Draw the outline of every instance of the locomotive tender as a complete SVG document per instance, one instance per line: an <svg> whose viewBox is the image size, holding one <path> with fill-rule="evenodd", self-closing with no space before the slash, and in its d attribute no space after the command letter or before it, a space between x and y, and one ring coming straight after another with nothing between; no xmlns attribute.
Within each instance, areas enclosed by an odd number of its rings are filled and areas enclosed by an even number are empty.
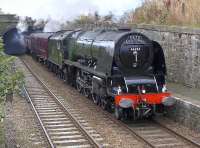
<svg viewBox="0 0 200 148"><path fill-rule="evenodd" d="M94 103L101 106L103 109L114 108L116 118L119 119L129 116L131 116L135 119L146 117L150 117L158 112L163 112L165 107L172 106L175 102L174 98L165 89L165 82L166 68L164 55L162 47L156 42L151 40L142 34L128 30L106 30L101 29L90 31L76 30L64 30L54 33L33 33L25 37L26 48L41 61L48 65L49 69L57 74L67 82L76 87L78 91L88 97L93 99Z"/></svg>

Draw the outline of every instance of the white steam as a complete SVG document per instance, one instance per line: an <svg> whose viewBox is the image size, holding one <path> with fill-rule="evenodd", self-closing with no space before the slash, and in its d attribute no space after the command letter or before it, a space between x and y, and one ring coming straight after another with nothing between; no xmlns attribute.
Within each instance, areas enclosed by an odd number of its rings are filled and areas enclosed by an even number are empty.
<svg viewBox="0 0 200 148"><path fill-rule="evenodd" d="M44 30L46 32L58 31L66 21L70 21L74 19L78 16L83 14L86 15L90 13L93 13L97 11L100 15L107 15L110 11L111 13L112 11L115 16L119 16L123 14L125 11L136 8L137 7L142 3L142 0L100 0L47 0L1 0L1 6L0 6L4 12L17 14L19 16L23 16L25 19L25 16L31 17L35 20L37 20L34 25L35 26L45 25ZM17 26L18 30L21 32L23 32L27 30L27 25L22 17L20 20L21 20ZM41 21L46 21L44 22Z"/></svg>
<svg viewBox="0 0 200 148"><path fill-rule="evenodd" d="M46 32L54 32L58 31L62 29L62 23L58 21L53 20L49 20L46 24L43 31Z"/></svg>
<svg viewBox="0 0 200 148"><path fill-rule="evenodd" d="M24 17L20 17L19 19L19 23L17 24L17 28L19 33L25 32L28 28L28 25L27 25Z"/></svg>
<svg viewBox="0 0 200 148"><path fill-rule="evenodd" d="M1 0L1 7L3 11L10 13L14 13L20 16L28 16L33 18L34 19L39 19L41 18L46 20L50 17L54 20L65 22L67 20L69 21L77 17L78 15L83 14L93 13L96 11L98 11L100 15L105 15L109 13L111 10L116 16L122 15L125 11L136 8L137 7L141 4L143 0L91 0Z"/></svg>

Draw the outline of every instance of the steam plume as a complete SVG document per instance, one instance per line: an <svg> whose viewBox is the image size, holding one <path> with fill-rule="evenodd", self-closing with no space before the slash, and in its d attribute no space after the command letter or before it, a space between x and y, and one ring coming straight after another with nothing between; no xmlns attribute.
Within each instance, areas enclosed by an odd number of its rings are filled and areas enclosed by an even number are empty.
<svg viewBox="0 0 200 148"><path fill-rule="evenodd" d="M24 32L28 29L28 25L27 25L24 17L20 17L19 19L19 23L17 24L17 28L19 32L20 33Z"/></svg>
<svg viewBox="0 0 200 148"><path fill-rule="evenodd" d="M20 16L27 16L31 17L35 19L40 19L38 18L46 19L50 17L54 20L59 20L57 21L64 20L68 20L69 21L73 19L79 15L82 14L95 13L93 12L98 11L100 15L104 15L108 14L109 11L112 11L114 15L118 15L117 16L121 15L126 11L130 9L134 9L135 8L141 4L143 0L100 0L58 0L6 0L1 0L1 6L0 6L4 12L12 13L16 14Z"/></svg>
<svg viewBox="0 0 200 148"><path fill-rule="evenodd" d="M53 20L49 20L46 24L43 31L46 32L54 32L58 31L62 29L62 23L58 21Z"/></svg>

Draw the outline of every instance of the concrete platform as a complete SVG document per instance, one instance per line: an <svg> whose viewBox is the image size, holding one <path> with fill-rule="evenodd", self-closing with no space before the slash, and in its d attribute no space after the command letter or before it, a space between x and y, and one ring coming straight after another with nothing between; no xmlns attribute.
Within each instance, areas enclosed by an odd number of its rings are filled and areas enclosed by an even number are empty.
<svg viewBox="0 0 200 148"><path fill-rule="evenodd" d="M167 86L169 92L171 92L176 99L177 100L176 105L168 109L167 114L167 116L174 120L175 121L179 122L184 125L196 131L200 132L200 89L191 88L189 87L178 84L172 83L168 83Z"/></svg>

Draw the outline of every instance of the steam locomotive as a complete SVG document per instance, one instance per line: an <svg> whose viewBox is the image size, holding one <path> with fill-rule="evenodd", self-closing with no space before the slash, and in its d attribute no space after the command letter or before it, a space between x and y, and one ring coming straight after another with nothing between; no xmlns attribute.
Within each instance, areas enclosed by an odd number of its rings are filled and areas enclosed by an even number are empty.
<svg viewBox="0 0 200 148"><path fill-rule="evenodd" d="M47 65L49 69L57 74L61 78L71 85L76 87L79 92L92 99L95 104L100 106L104 109L113 109L117 119L125 118L131 116L136 120L142 118L151 117L157 113L162 113L166 107L172 106L175 102L174 98L166 91L165 80L166 70L165 59L162 47L156 42L151 40L143 34L131 31L132 30L108 30L100 29L98 30L85 31L81 30L62 30L55 33L32 33L24 36L25 48L35 57L41 62Z"/></svg>

